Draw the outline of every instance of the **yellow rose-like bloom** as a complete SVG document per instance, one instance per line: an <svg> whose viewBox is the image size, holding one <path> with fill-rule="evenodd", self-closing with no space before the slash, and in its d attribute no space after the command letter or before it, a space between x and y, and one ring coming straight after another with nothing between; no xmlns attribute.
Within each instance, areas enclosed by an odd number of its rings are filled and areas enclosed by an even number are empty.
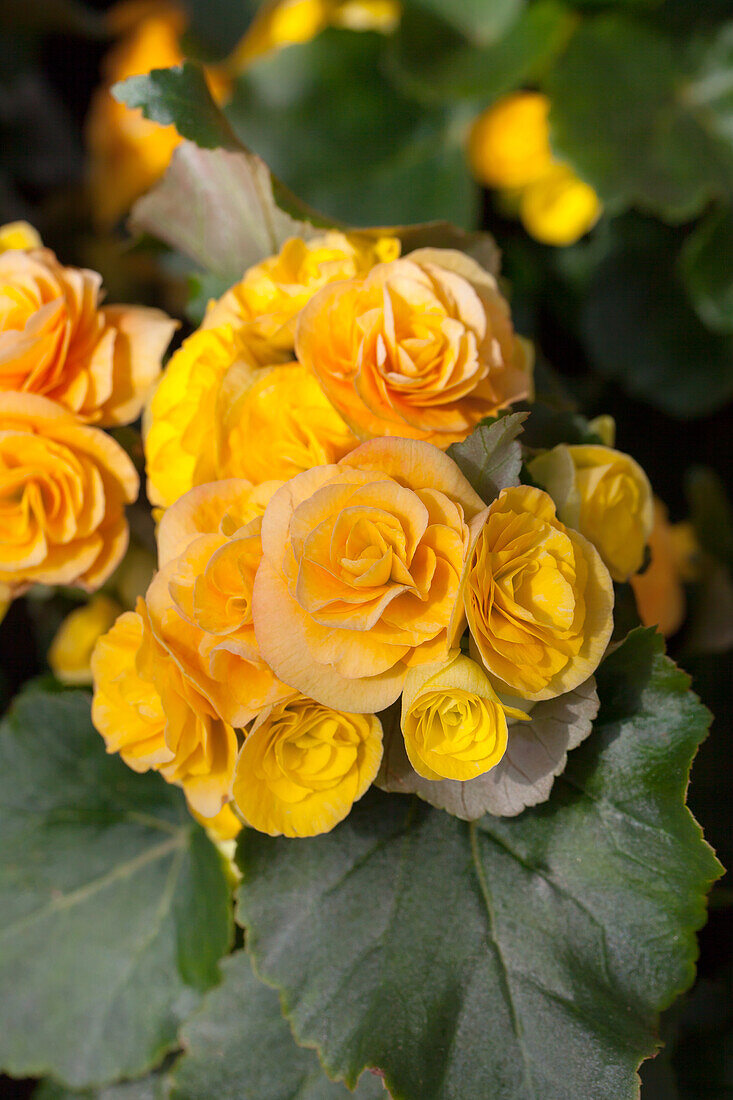
<svg viewBox="0 0 733 1100"><path fill-rule="evenodd" d="M65 406L82 420L107 425L125 424L138 416L149 388L160 372L161 359L177 324L159 310L134 306L99 306L101 276L89 270L62 266L50 250L10 250L0 254L0 391L24 391L45 396Z"/></svg>
<svg viewBox="0 0 733 1100"><path fill-rule="evenodd" d="M315 293L326 285L366 273L377 263L397 258L400 251L399 239L391 237L373 239L356 234L348 235L333 231L306 241L294 237L285 242L279 253L250 268L242 280L209 306L203 327L215 327L228 323L238 330L258 365L267 365L292 359L296 317Z"/></svg>
<svg viewBox="0 0 733 1100"><path fill-rule="evenodd" d="M90 684L92 680L91 659L93 649L99 637L108 631L122 610L116 602L103 594L98 594L89 603L75 609L66 616L55 635L48 652L48 663L57 680L67 684Z"/></svg>
<svg viewBox="0 0 733 1100"><path fill-rule="evenodd" d="M461 579L487 508L449 457L428 443L398 439L377 439L361 445L335 465L318 467L287 482L269 501L262 523L263 558L255 579L253 608L255 631L262 655L281 680L325 705L358 713L381 711L398 697L409 666L445 659L464 620L459 596Z"/></svg>
<svg viewBox="0 0 733 1100"><path fill-rule="evenodd" d="M602 210L600 200L592 187L579 178L571 168L562 164L556 164L544 175L530 184L522 191L519 207L520 218L528 233L542 243L557 246L566 246L574 243L589 231L599 218Z"/></svg>
<svg viewBox="0 0 733 1100"><path fill-rule="evenodd" d="M219 394L217 424L217 476L222 477L245 477L255 484L274 479L285 480L313 467L338 461L357 445L358 441L325 396L313 375L301 365L294 363L271 368L255 369L241 361L232 367L223 380Z"/></svg>
<svg viewBox="0 0 733 1100"><path fill-rule="evenodd" d="M561 445L531 461L529 468L533 479L546 490L554 500L560 520L579 531L595 546L614 580L625 581L641 568L653 523L653 503L651 487L644 471L630 456L611 448L599 445Z"/></svg>
<svg viewBox="0 0 733 1100"><path fill-rule="evenodd" d="M153 504L167 506L196 485L227 477L243 477L255 483L276 479L285 480L306 469L340 459L358 442L324 395L313 375L295 362L272 368L257 366L240 336L229 324L215 329L202 329L192 335L172 357L155 392L146 419L145 445L149 498Z"/></svg>
<svg viewBox="0 0 733 1100"><path fill-rule="evenodd" d="M463 253L446 249L421 249L400 260L378 265L366 275L323 288L306 306L299 317L296 334L296 358L314 372L326 394L359 438L387 435L428 440L443 448L465 437L479 420L531 394L532 380L526 345L515 336L508 307L493 277Z"/></svg>
<svg viewBox="0 0 733 1100"><path fill-rule="evenodd" d="M17 221L0 226L0 253L10 250L22 250L41 249L42 241L37 231L28 223L24 221Z"/></svg>
<svg viewBox="0 0 733 1100"><path fill-rule="evenodd" d="M31 394L7 393L0 398L0 585L17 595L33 583L77 585L91 592L102 585L124 555L129 536L123 507L136 499L140 483L133 464L122 448L105 432L79 424L75 417L55 403Z"/></svg>
<svg viewBox="0 0 733 1100"><path fill-rule="evenodd" d="M279 482L255 489L244 480L225 480L196 488L176 502L163 516L158 533L160 569L145 596L153 634L209 703L214 712L232 726L243 727L263 710L293 692L280 683L260 656L252 622L252 587L261 556L260 528L263 499L279 487Z"/></svg>
<svg viewBox="0 0 733 1100"><path fill-rule="evenodd" d="M447 665L423 666L409 670L403 689L401 722L408 759L417 773L430 780L447 779L467 781L487 772L503 758L508 739L507 714L519 719L528 718L523 712L502 705L483 669L467 656L459 655Z"/></svg>
<svg viewBox="0 0 733 1100"><path fill-rule="evenodd" d="M484 185L492 188L509 190L523 188L545 174L553 162L548 127L549 101L546 96L535 92L517 92L502 98L488 108L475 120L470 134L468 150L470 166L476 179Z"/></svg>
<svg viewBox="0 0 733 1100"><path fill-rule="evenodd" d="M695 560L699 550L693 526L687 522L670 524L667 509L661 501L654 498L654 520L649 542L651 561L646 570L630 579L642 623L646 626L657 626L662 635L671 636L681 627L686 612L686 600L683 582L696 579Z"/></svg>
<svg viewBox="0 0 733 1100"><path fill-rule="evenodd" d="M306 837L327 832L347 816L354 802L362 797L376 776L382 756L382 726L374 715L348 713L330 709L310 699L299 697L282 704L260 719L247 735L236 765L232 793L235 804L250 826L272 836Z"/></svg>
<svg viewBox="0 0 733 1100"><path fill-rule="evenodd" d="M526 700L548 699L573 689L592 674L601 660L612 631L614 594L611 578L595 548L582 535L558 522L552 498L543 491L526 485L503 490L492 506L475 548L465 590L466 611L472 638L495 689Z"/></svg>
<svg viewBox="0 0 733 1100"><path fill-rule="evenodd" d="M123 614L108 633L99 639L91 660L95 689L92 708L92 721L105 740L108 752L119 752L123 760L135 771L158 770L167 781L182 786L192 807L205 817L214 818L227 800L238 746L235 731L221 720L185 673L153 635L145 603L141 598L136 611Z"/></svg>

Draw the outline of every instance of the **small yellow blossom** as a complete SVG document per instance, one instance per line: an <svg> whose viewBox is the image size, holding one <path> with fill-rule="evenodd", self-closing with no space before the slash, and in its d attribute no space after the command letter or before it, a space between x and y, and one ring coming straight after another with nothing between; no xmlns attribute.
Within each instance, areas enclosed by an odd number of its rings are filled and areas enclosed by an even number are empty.
<svg viewBox="0 0 733 1100"><path fill-rule="evenodd" d="M92 684L91 658L93 649L99 637L109 630L122 610L116 602L105 595L99 594L88 603L75 609L66 616L55 635L48 652L48 663L56 678L65 684L78 685Z"/></svg>
<svg viewBox="0 0 733 1100"><path fill-rule="evenodd" d="M524 712L505 706L501 703L484 670L468 657L459 654L451 662L428 666L420 666L409 671L403 687L401 724L408 758L417 773L430 780L448 779L466 781L485 773L495 766L504 755L508 738L507 715L517 719L526 719Z"/></svg>
<svg viewBox="0 0 733 1100"><path fill-rule="evenodd" d="M16 221L0 226L0 253L10 250L27 250L42 248L42 240L36 229L24 221Z"/></svg>
<svg viewBox="0 0 733 1100"><path fill-rule="evenodd" d="M560 520L581 533L595 546L614 580L621 582L626 581L641 568L653 521L653 508L651 487L644 471L630 456L604 445L560 445L532 460L529 467L532 478L548 492L555 503Z"/></svg>
<svg viewBox="0 0 733 1100"><path fill-rule="evenodd" d="M376 776L382 756L382 726L373 714L353 714L331 709L304 697L298 696L281 704L258 720L247 735L237 761L232 788L233 801L249 825L272 836L306 837L327 832L347 816L354 802L361 798Z"/></svg>

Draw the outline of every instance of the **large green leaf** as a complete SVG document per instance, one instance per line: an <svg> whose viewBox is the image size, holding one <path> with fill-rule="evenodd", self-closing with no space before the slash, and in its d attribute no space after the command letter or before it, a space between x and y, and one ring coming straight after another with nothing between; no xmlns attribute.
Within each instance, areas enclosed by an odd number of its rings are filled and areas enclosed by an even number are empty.
<svg viewBox="0 0 733 1100"><path fill-rule="evenodd" d="M708 715L688 689L688 678L662 655L662 639L651 630L634 632L602 665L597 676L602 708L592 735L573 753L548 802L514 819L485 818L470 825L407 798L371 792L333 833L310 841L274 840L245 830L238 854L244 876L238 909L260 974L279 988L298 1040L317 1045L327 1070L352 1082L366 1065L382 1067L390 1093L405 1100L460 1100L483 1096L506 1100L630 1100L638 1095L637 1065L655 1050L658 1013L694 978L695 932L705 920L704 894L720 868L684 804L690 762L707 726Z"/></svg>
<svg viewBox="0 0 733 1100"><path fill-rule="evenodd" d="M561 62L553 68L546 83L552 104L550 119L553 143L558 153L571 162L613 210L636 204L678 222L699 212L710 196L729 194L733 186L733 131L729 74L733 51L733 26L722 27L714 38L684 54L659 29L619 16L604 16L582 22Z"/></svg>
<svg viewBox="0 0 733 1100"><path fill-rule="evenodd" d="M219 854L187 812L182 794L155 775L136 775L115 756L106 756L102 739L91 725L89 695L79 692L56 694L31 689L20 697L0 729L0 1066L16 1076L49 1073L73 1087L101 1084L147 1071L175 1044L179 1025L197 1004L202 992L218 980L218 959L228 948L231 930L229 892Z"/></svg>
<svg viewBox="0 0 733 1100"><path fill-rule="evenodd" d="M172 1070L170 1100L249 1100L346 1100L350 1094L344 1086L328 1080L315 1054L296 1045L287 1023L283 1018L277 995L254 976L250 960L244 952L239 952L222 962L223 983L208 995L201 1011L186 1024L181 1036L185 1052ZM355 1093L357 1100L378 1100L385 1095L381 1080L367 1072L361 1078Z"/></svg>
<svg viewBox="0 0 733 1100"><path fill-rule="evenodd" d="M474 226L478 210L478 189L467 175L463 145L471 111L460 105L425 108L396 89L382 71L386 44L382 35L331 29L307 44L288 47L252 65L239 81L227 114L239 137L268 163L272 171L314 208L355 226L445 219L466 227Z"/></svg>
<svg viewBox="0 0 733 1100"><path fill-rule="evenodd" d="M480 43L487 43L499 40L511 24L515 21L525 4L526 0L405 0L405 7L421 13L425 12L436 15L468 38Z"/></svg>

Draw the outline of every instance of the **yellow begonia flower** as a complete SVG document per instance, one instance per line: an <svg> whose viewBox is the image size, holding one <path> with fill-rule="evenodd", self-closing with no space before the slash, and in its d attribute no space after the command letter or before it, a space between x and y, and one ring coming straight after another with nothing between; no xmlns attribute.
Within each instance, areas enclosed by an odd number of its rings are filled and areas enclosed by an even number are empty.
<svg viewBox="0 0 733 1100"><path fill-rule="evenodd" d="M35 228L25 221L17 221L0 226L0 253L10 250L23 250L40 249L42 245L42 240Z"/></svg>
<svg viewBox="0 0 733 1100"><path fill-rule="evenodd" d="M651 562L643 573L631 577L631 583L642 623L646 626L657 626L662 635L671 636L679 629L684 620L686 609L686 600L683 582L696 579L696 559L700 552L693 526L687 522L670 524L666 507L659 499L654 500L654 521L649 540Z"/></svg>
<svg viewBox="0 0 733 1100"><path fill-rule="evenodd" d="M525 343L515 336L507 303L500 293L494 278L467 255L451 249L419 249L405 258L379 264L366 275L329 285L312 298L299 316L296 332L296 358L315 373L328 398L360 439L382 436L423 439L444 448L466 437L479 420L532 393L531 360Z"/></svg>
<svg viewBox="0 0 733 1100"><path fill-rule="evenodd" d="M188 801L197 812L208 818L216 817L227 800L238 746L235 731L220 719L210 704L154 635L145 602L141 599L135 612L125 612L109 631L99 639L92 656L93 686L92 721L105 740L108 753L118 752L127 765L139 772L154 768L169 782L183 787Z"/></svg>
<svg viewBox="0 0 733 1100"><path fill-rule="evenodd" d="M489 107L475 120L469 138L469 160L475 178L485 186L502 190L512 190L522 188L544 175L553 163L548 124L549 102L546 96L535 92L517 92L501 99Z"/></svg>
<svg viewBox="0 0 733 1100"><path fill-rule="evenodd" d="M87 604L75 609L66 616L55 635L48 652L48 663L56 678L63 683L75 685L91 684L92 680L91 659L93 649L99 637L109 630L122 610L115 601L100 593Z"/></svg>
<svg viewBox="0 0 733 1100"><path fill-rule="evenodd" d="M492 505L474 551L465 588L466 613L473 641L496 691L527 700L549 699L575 688L596 670L612 633L614 593L611 578L596 549L586 538L558 521L551 496L541 490L524 485L503 490Z"/></svg>
<svg viewBox="0 0 733 1100"><path fill-rule="evenodd" d="M41 396L12 392L0 396L0 591L8 590L16 596L34 583L76 585L90 592L99 588L114 570L126 551L129 533L123 506L136 500L140 483L134 466L124 450L105 432L82 424L65 409Z"/></svg>
<svg viewBox="0 0 733 1100"><path fill-rule="evenodd" d="M595 546L614 580L621 582L626 581L641 568L654 517L651 486L642 468L629 456L611 448L598 445L581 445L569 446L562 444L532 460L529 467L532 478L548 492L555 503L559 520L582 533Z"/></svg>
<svg viewBox="0 0 733 1100"><path fill-rule="evenodd" d="M468 657L459 654L450 663L414 668L409 671L403 688L401 722L407 755L416 773L430 780L446 779L467 781L487 772L502 760L508 741L507 714L516 719L527 719L525 712L502 705L484 670Z"/></svg>
<svg viewBox="0 0 733 1100"><path fill-rule="evenodd" d="M219 396L219 413L216 424L217 442L217 472L219 477L245 477L255 484L274 479L286 480L306 470L338 461L357 445L358 441L326 398L313 375L298 363L263 369L253 369L241 361L232 367L223 380Z"/></svg>
<svg viewBox="0 0 733 1100"><path fill-rule="evenodd" d="M232 788L233 801L249 826L273 836L305 837L326 833L347 816L354 802L361 798L376 776L382 756L382 726L373 714L353 714L332 709L300 696L283 703L261 718L247 735L237 761Z"/></svg>
<svg viewBox="0 0 733 1100"><path fill-rule="evenodd" d="M325 705L351 712L378 712L398 698L409 666L446 659L463 621L459 584L487 509L453 461L440 449L422 441L384 438L364 443L335 465L314 468L285 483L268 504L262 522L263 557L255 579L253 606L255 632L262 656L282 680Z"/></svg>
<svg viewBox="0 0 733 1100"><path fill-rule="evenodd" d="M4 251L0 255L0 394L4 391L22 391L47 397L69 409L81 420L106 426L129 423L138 416L150 388L160 373L162 356L178 324L159 310L140 306L100 305L102 276L90 270L62 266L49 249Z"/></svg>
<svg viewBox="0 0 733 1100"><path fill-rule="evenodd" d="M575 243L596 223L601 213L601 203L594 189L579 178L569 166L555 164L547 173L524 188L519 201L519 216L527 232L541 243L557 246L565 246Z"/></svg>

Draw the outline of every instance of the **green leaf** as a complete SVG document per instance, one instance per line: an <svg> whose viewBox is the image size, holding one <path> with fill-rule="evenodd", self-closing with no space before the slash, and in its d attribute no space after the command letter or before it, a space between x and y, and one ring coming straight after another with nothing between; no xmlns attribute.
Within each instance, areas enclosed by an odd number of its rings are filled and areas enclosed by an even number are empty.
<svg viewBox="0 0 733 1100"><path fill-rule="evenodd" d="M228 947L231 933L229 893L220 857L202 829L189 816L182 793L153 774L136 775L115 756L106 755L103 741L91 725L89 696L79 692L56 694L31 689L21 696L0 728L0 1065L15 1076L49 1074L76 1089L146 1072L176 1045L179 1025L197 1004L201 993L218 980L218 960Z"/></svg>
<svg viewBox="0 0 733 1100"><path fill-rule="evenodd" d="M412 800L371 791L333 833L307 841L274 840L245 829L237 854L244 877L237 901L258 973L277 986L298 1041L317 1046L326 1069L352 1083L366 1065L379 1065L392 1095L403 1100L455 1100L488 1096L511 1100L631 1100L638 1096L637 1065L655 1051L658 1012L693 981L697 930L705 920L704 894L721 869L684 804L691 759L706 730L709 715L688 690L689 679L662 655L662 639L651 630L634 632L603 664L596 675L602 708L592 736L573 752L549 802L512 819L486 817L471 825Z"/></svg>
<svg viewBox="0 0 733 1100"><path fill-rule="evenodd" d="M419 13L425 12L436 15L460 33L480 44L485 44L493 42L500 38L517 18L524 6L526 0L406 0L405 6L408 10L413 9Z"/></svg>
<svg viewBox="0 0 733 1100"><path fill-rule="evenodd" d="M525 412L506 415L482 421L464 441L452 445L447 452L485 503L491 503L503 488L519 484L519 475L522 463L522 452L517 437L522 430L522 424L530 414Z"/></svg>
<svg viewBox="0 0 733 1100"><path fill-rule="evenodd" d="M729 500L724 482L714 470L701 466L694 466L687 473L685 479L685 490L695 531L702 548L733 571L733 506Z"/></svg>
<svg viewBox="0 0 733 1100"><path fill-rule="evenodd" d="M298 1047L281 1012L277 994L258 980L253 973L250 958L241 950L222 962L223 983L208 995L200 1012L190 1019L182 1031L181 1038L185 1053L174 1066L171 1077L170 1100L253 1100L346 1100L350 1094L344 1086L328 1080L314 1052ZM354 1094L358 1100L378 1100L385 1097L381 1081L367 1072L361 1078Z"/></svg>
<svg viewBox="0 0 733 1100"><path fill-rule="evenodd" d="M192 258L208 272L230 285L241 278L247 268L279 250L282 243L290 236L312 237L316 231L312 224L296 220L278 204L274 182L266 165L257 157L245 150L234 152L224 149L203 149L192 143L186 142L177 148L163 180L135 204L130 219L132 231L150 233Z"/></svg>
<svg viewBox="0 0 733 1100"><path fill-rule="evenodd" d="M501 816L516 816L529 806L540 804L549 798L555 778L566 768L568 751L576 748L590 734L599 704L594 677L572 691L553 699L540 701L529 708L530 720L510 722L508 748L502 760L487 773L469 781L427 780L415 772L407 756L397 713L395 722L384 722L384 755L375 783L381 790L405 794L414 793L429 804L467 821L476 820L486 814Z"/></svg>
<svg viewBox="0 0 733 1100"><path fill-rule="evenodd" d="M165 1088L165 1078L156 1072L136 1081L119 1082L99 1089L78 1091L68 1089L49 1079L44 1080L33 1093L33 1100L167 1100Z"/></svg>
<svg viewBox="0 0 733 1100"><path fill-rule="evenodd" d="M709 332L692 309L677 272L677 237L670 229L631 217L626 226L639 230L637 239L621 246L599 266L581 307L580 326L590 359L599 372L621 383L631 395L645 400L670 415L685 418L705 415L724 403L733 392L733 337Z"/></svg>
<svg viewBox="0 0 733 1100"><path fill-rule="evenodd" d="M570 162L614 211L636 204L671 221L684 221L699 212L711 196L728 195L733 187L733 134L727 104L715 96L729 85L728 75L733 54L733 38L728 27L692 58L684 57L661 30L613 14L582 22L560 63L553 68L545 84L552 103L550 119L552 140L557 153Z"/></svg>
<svg viewBox="0 0 733 1100"><path fill-rule="evenodd" d="M425 102L433 103L452 98L472 98L487 103L531 80L548 66L565 45L575 21L567 7L558 0L539 0L523 10L501 39L487 46L479 46L469 41L441 20L408 8L404 13L397 32L390 38L388 60L391 73L400 87Z"/></svg>
<svg viewBox="0 0 733 1100"><path fill-rule="evenodd" d="M723 333L733 333L733 228L733 206L722 206L712 210L686 240L680 254L680 264L681 274L692 304L703 323L712 330Z"/></svg>
<svg viewBox="0 0 733 1100"><path fill-rule="evenodd" d="M164 69L154 69L147 74L130 77L112 86L112 94L121 102L132 108L140 108L146 118L163 125L174 125L182 137L208 149L222 148L234 150L242 149L224 115L211 96L202 67L195 62L185 61L180 65Z"/></svg>
<svg viewBox="0 0 733 1100"><path fill-rule="evenodd" d="M238 82L226 113L239 137L268 163L275 174L297 192L311 207L351 225L368 226L443 219L470 229L477 222L479 191L466 170L464 141L472 110L464 104L440 105L427 110L398 90L384 74L385 53L389 48L384 35L330 29L312 41L280 50L250 66Z"/></svg>

